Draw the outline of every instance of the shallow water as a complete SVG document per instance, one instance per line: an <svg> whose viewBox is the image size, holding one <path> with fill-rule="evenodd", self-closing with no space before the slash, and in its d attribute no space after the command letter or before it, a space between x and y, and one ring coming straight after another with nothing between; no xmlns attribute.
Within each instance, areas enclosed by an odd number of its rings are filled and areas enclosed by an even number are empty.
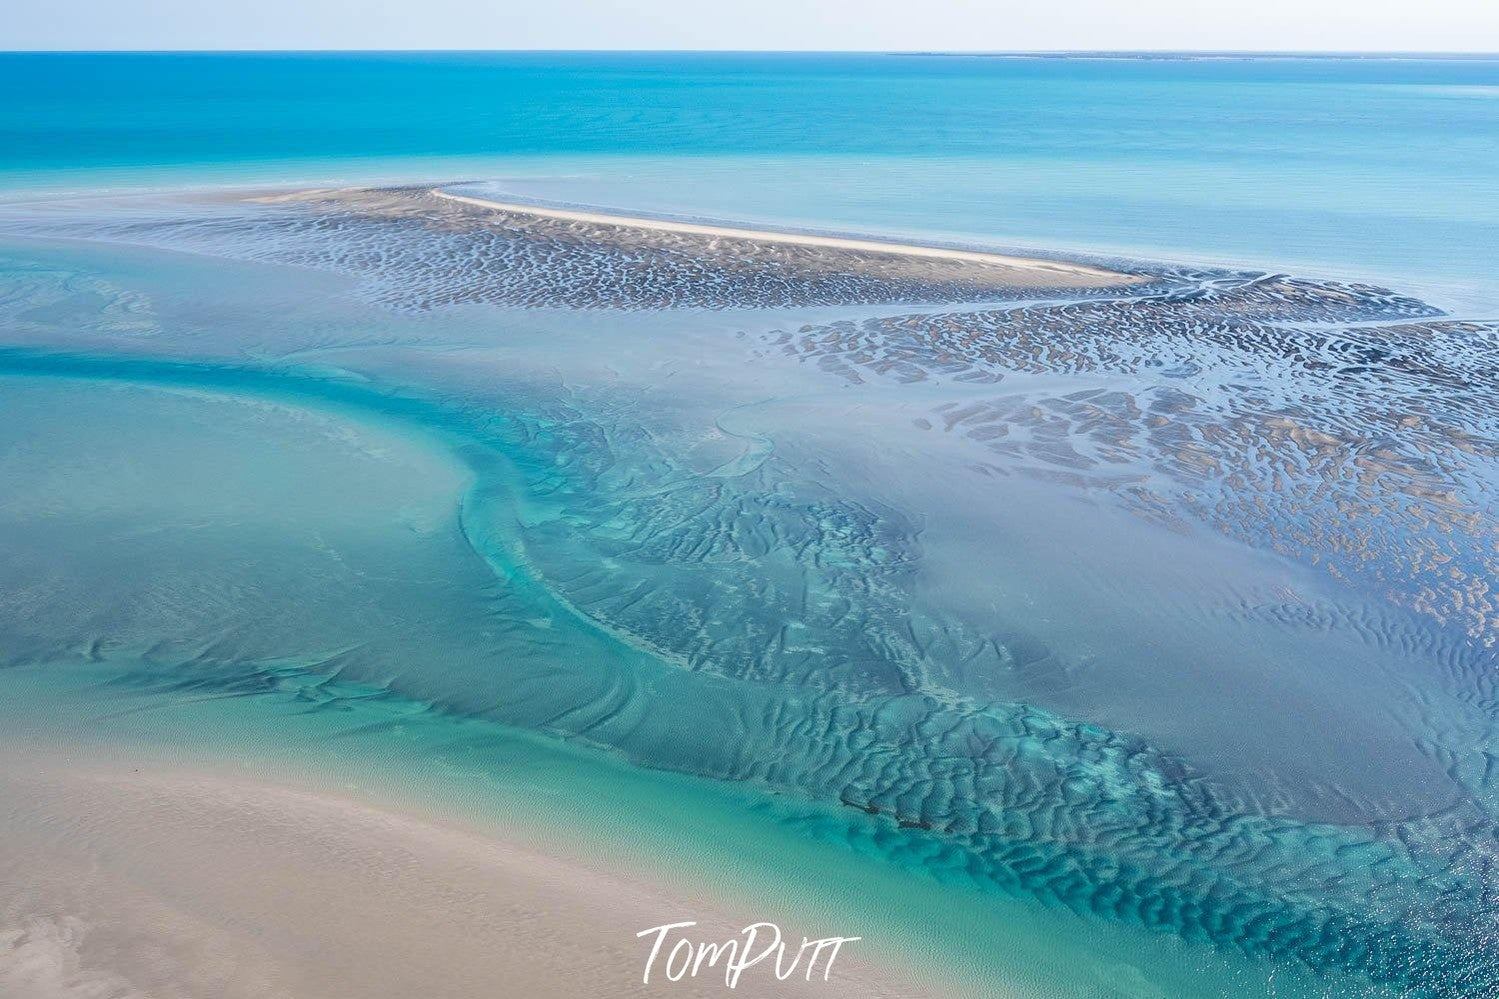
<svg viewBox="0 0 1499 999"><path fill-rule="evenodd" d="M555 766L557 795L532 821L598 822L600 785L632 841L670 824L676 851L722 863L714 837L747 850L736 877L866 885L832 910L874 920L892 951L960 961L965 982L1020 982L1039 994L1482 994L1497 982L1499 779L1495 697L1499 326L1481 316L1451 317L1410 290L1217 268L1131 266L1150 280L1120 290L1008 291L916 278L899 283L801 258L722 267L663 250L348 204L261 204L221 195L153 195L10 204L0 215L0 482L0 639L14 730L36 744L92 729L98 747L166 741L212 760L251 751L273 768L383 759L455 809L512 807L536 787L513 773ZM801 840L817 855L770 861ZM905 897L910 917L871 915ZM434 764L455 743L462 767Z"/></svg>

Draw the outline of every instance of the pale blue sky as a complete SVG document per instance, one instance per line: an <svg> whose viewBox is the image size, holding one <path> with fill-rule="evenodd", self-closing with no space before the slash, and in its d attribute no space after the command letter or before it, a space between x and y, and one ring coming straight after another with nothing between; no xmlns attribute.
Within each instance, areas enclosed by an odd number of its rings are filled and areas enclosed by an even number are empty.
<svg viewBox="0 0 1499 999"><path fill-rule="evenodd" d="M365 0L4 0L0 23L0 49L99 48L480 48L986 50L1067 49L1174 49L1499 51L1499 0L971 0Z"/></svg>

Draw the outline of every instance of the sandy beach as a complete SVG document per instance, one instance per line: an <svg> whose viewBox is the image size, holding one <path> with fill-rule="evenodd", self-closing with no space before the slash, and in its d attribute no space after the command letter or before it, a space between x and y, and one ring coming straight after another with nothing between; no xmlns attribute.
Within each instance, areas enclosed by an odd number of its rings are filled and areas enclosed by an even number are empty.
<svg viewBox="0 0 1499 999"><path fill-rule="evenodd" d="M728 940L758 917L662 887L557 851L549 852L331 792L186 768L172 769L52 756L10 756L0 775L0 882L14 887L0 899L0 993L12 999L142 999L407 996L446 997L617 995L707 996L726 991L721 971L668 983L658 965L649 987L640 980L649 948L633 930L695 918L694 940ZM780 983L764 964L746 970L735 992L746 995L912 996L911 983L891 981L844 953L829 981L797 974Z"/></svg>

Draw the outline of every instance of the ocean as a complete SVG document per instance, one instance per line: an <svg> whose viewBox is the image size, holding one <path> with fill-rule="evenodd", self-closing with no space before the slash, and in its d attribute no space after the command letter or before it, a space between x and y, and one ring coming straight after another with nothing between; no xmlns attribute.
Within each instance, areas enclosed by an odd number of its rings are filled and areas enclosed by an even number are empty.
<svg viewBox="0 0 1499 999"><path fill-rule="evenodd" d="M628 865L656 865L865 937L864 946L958 995L1480 995L1499 985L1493 945L1499 900L1499 661L1499 264L1499 60L1475 58L474 53L90 54L0 54L0 349L0 717L6 745L311 775L483 824L497 817ZM428 187L485 199L796 233L838 234L1086 262L1118 281L1011 284L953 264L908 264L507 214L435 199Z"/></svg>
<svg viewBox="0 0 1499 999"><path fill-rule="evenodd" d="M1474 58L1086 57L590 53L298 53L294 54L14 54L0 59L0 81L13 97L0 112L0 187L8 191L122 189L255 183L494 179L516 194L639 211L1133 255L1415 283L1459 307L1493 308L1491 247L1499 242L1499 199L1491 179L1498 140L1499 60Z"/></svg>

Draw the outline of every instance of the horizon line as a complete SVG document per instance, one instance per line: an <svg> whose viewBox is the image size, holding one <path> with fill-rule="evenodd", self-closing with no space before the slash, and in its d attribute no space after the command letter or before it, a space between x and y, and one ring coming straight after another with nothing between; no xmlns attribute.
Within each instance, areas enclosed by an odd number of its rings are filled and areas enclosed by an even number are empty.
<svg viewBox="0 0 1499 999"><path fill-rule="evenodd" d="M335 47L243 48L223 47L185 48L34 48L0 49L0 55L133 54L147 55L246 54L404 54L411 53L480 54L793 55L859 55L1051 58L1080 57L1147 58L1160 56L1323 58L1436 58L1499 59L1499 50L1432 49L1416 50L1376 49L1173 49L1130 48L1108 49L841 49L623 48L452 48L430 47L394 48Z"/></svg>

